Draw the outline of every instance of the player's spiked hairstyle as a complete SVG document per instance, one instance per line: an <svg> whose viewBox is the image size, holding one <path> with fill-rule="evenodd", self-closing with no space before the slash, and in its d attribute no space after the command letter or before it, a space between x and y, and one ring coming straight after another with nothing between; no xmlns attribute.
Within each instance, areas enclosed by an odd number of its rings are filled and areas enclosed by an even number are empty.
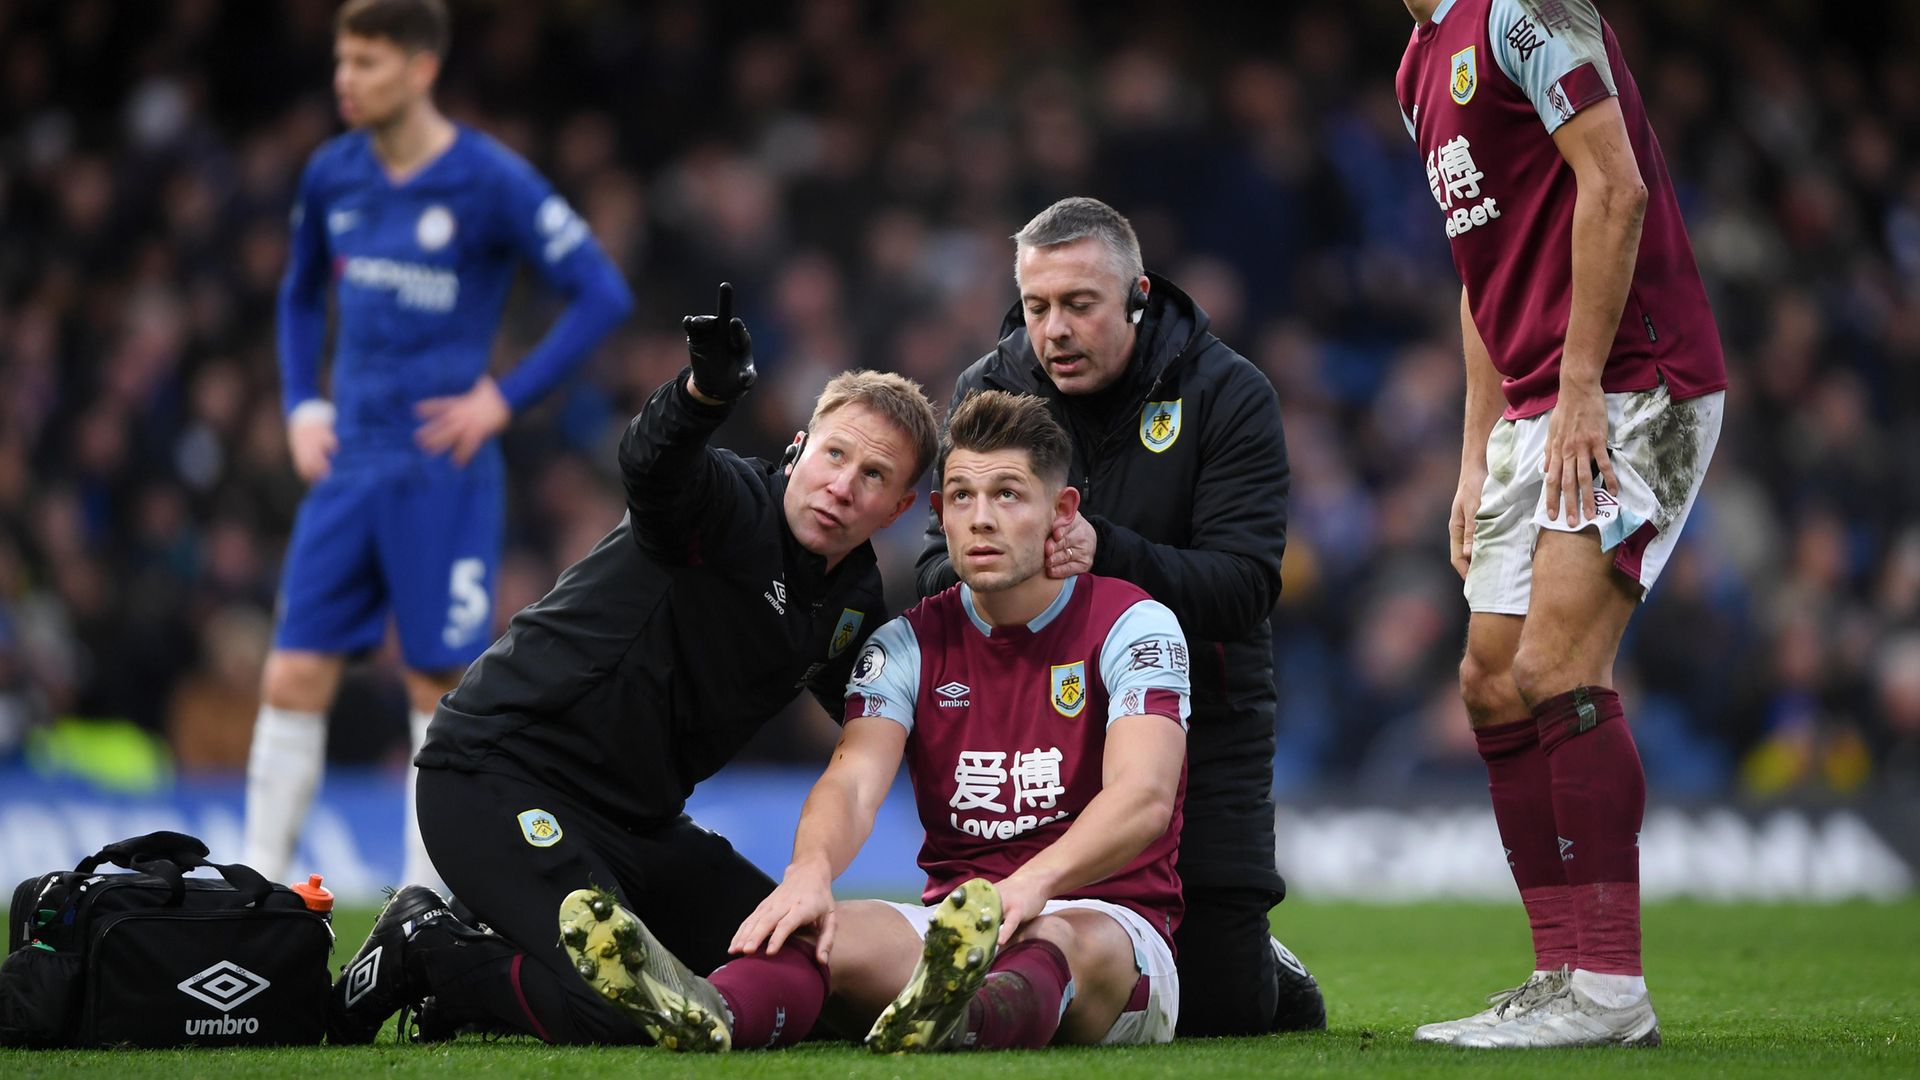
<svg viewBox="0 0 1920 1080"><path fill-rule="evenodd" d="M1066 432L1039 397L989 389L966 400L952 413L941 446L937 469L939 480L944 480L945 463L956 448L982 454L1020 448L1028 453L1034 475L1054 488L1065 485L1071 460L1071 443Z"/></svg>
<svg viewBox="0 0 1920 1080"><path fill-rule="evenodd" d="M1100 200L1082 196L1075 196L1059 200L1038 214L1013 236L1016 246L1015 276L1019 279L1018 254L1024 248L1046 248L1070 243L1089 237L1096 237L1107 249L1118 274L1129 287L1145 272L1137 235L1127 218Z"/></svg>
<svg viewBox="0 0 1920 1080"><path fill-rule="evenodd" d="M830 380L817 400L807 427L810 433L824 417L848 405L860 404L881 415L909 436L914 453L914 465L907 482L915 483L932 462L938 446L938 420L921 384L898 374L859 369L841 373Z"/></svg>
<svg viewBox="0 0 1920 1080"><path fill-rule="evenodd" d="M443 0L348 0L336 13L335 34L389 39L408 52L429 52L444 60L450 37L450 20Z"/></svg>

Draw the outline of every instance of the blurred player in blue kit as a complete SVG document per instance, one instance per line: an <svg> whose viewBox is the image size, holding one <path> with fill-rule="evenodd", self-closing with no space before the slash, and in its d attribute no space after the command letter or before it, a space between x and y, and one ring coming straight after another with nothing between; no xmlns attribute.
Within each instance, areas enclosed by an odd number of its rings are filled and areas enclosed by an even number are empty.
<svg viewBox="0 0 1920 1080"><path fill-rule="evenodd" d="M529 165L490 137L443 117L430 97L448 42L449 22L442 0L348 0L336 17L334 90L347 132L318 147L306 166L291 217L291 254L280 293L278 340L289 443L296 470L312 486L297 515L281 580L275 642L267 661L248 765L245 860L270 877L284 879L324 766L327 713L346 658L379 645L392 612L404 658L413 750L417 752L436 703L491 640L492 593L503 525L503 463L495 438L520 411L554 388L633 307L630 292L579 216ZM487 372L493 340L517 268L524 261L569 304L540 343L497 383ZM417 833L411 767L407 789L405 881L437 881ZM323 394L319 373L329 284L336 307L330 397Z"/></svg>

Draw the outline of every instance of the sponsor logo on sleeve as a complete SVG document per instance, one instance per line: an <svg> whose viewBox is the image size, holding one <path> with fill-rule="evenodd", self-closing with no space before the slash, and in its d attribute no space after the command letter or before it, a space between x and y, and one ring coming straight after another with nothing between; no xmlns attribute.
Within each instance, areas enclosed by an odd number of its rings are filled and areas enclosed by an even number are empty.
<svg viewBox="0 0 1920 1080"><path fill-rule="evenodd" d="M1566 7L1565 0L1538 0L1532 5L1534 16L1549 36L1555 36L1554 32L1571 30L1573 26L1573 17Z"/></svg>
<svg viewBox="0 0 1920 1080"><path fill-rule="evenodd" d="M1508 29L1505 36L1506 43L1518 56L1519 62L1524 63L1530 59L1532 53L1543 46L1534 24L1523 14Z"/></svg>
<svg viewBox="0 0 1920 1080"><path fill-rule="evenodd" d="M535 226L543 241L543 257L547 263L557 263L576 248L588 237L587 226L562 196L555 194L544 200L536 211Z"/></svg>
<svg viewBox="0 0 1920 1080"><path fill-rule="evenodd" d="M1572 119L1574 111L1565 92L1563 79L1552 84L1548 92L1548 101L1550 106L1555 112L1559 120L1563 123Z"/></svg>
<svg viewBox="0 0 1920 1080"><path fill-rule="evenodd" d="M865 686L870 685L879 678L887 663L887 655L883 647L877 642L869 642L858 657L852 670L851 680L854 685Z"/></svg>

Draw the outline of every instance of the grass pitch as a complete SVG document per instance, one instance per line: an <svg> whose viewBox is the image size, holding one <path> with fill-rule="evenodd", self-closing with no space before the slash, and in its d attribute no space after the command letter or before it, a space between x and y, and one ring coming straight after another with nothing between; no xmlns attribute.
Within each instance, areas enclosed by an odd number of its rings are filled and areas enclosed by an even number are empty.
<svg viewBox="0 0 1920 1080"><path fill-rule="evenodd" d="M1276 928L1317 975L1329 1000L1330 1030L1323 1034L1178 1042L1166 1047L1050 1050L970 1058L877 1058L854 1046L819 1044L781 1052L686 1058L651 1048L553 1048L524 1039L416 1046L396 1044L390 1024L374 1047L237 1050L37 1052L0 1050L0 1077L190 1078L379 1076L385 1078L647 1077L854 1078L1056 1077L1074 1074L1107 1078L1426 1076L1525 1077L1592 1067L1643 1076L1734 1077L1787 1075L1920 1077L1920 902L1826 906L1659 904L1645 911L1647 970L1666 1045L1654 1050L1472 1051L1415 1045L1410 1036L1416 1024L1475 1011L1483 994L1520 981L1531 961L1520 907L1436 904L1390 907L1289 902L1280 909ZM341 912L336 966L352 954L371 925L372 911Z"/></svg>

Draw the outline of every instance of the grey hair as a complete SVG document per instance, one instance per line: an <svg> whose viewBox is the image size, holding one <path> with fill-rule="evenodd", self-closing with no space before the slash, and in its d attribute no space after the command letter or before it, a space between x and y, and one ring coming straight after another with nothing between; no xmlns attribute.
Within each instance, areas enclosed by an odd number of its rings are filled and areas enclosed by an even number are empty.
<svg viewBox="0 0 1920 1080"><path fill-rule="evenodd" d="M1059 200L1035 216L1012 238L1016 244L1015 278L1019 284L1019 254L1023 249L1056 247L1094 236L1106 248L1118 274L1128 288L1144 274L1144 266L1137 235L1127 218L1105 203L1091 197L1074 196Z"/></svg>

